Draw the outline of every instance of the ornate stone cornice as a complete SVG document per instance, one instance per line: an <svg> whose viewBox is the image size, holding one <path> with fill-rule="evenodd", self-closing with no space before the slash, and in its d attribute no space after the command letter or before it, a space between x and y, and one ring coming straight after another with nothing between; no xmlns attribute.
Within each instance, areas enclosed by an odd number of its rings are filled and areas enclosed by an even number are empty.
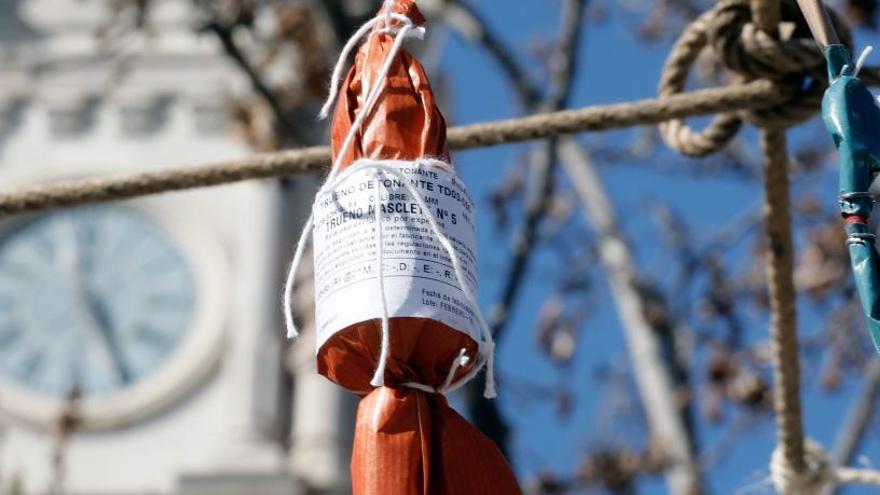
<svg viewBox="0 0 880 495"><path fill-rule="evenodd" d="M42 117L32 120L48 127L52 135L73 138L84 135L97 126L104 128L105 123L99 119L111 119L120 135L129 137L155 134L172 124L169 119L185 119L173 124L178 131L188 126L199 134L222 132L227 129L229 118L227 110L229 99L249 92L248 84L230 62L212 37L199 35L192 30L195 17L191 3L177 0L153 0L147 29L130 29L111 43L96 36L97 28L107 20L107 3L98 1L84 2L77 0L29 0L18 5L17 15L21 25L40 35L20 40L0 40L0 55L5 53L9 59L0 68L0 128L6 137L26 120L21 115L44 113ZM3 107L16 108L14 113L3 112Z"/></svg>

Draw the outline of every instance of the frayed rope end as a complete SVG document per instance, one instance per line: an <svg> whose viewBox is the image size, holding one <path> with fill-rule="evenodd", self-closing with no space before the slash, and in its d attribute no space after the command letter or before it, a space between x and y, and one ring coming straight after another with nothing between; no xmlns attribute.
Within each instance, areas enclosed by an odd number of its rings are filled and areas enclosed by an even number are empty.
<svg viewBox="0 0 880 495"><path fill-rule="evenodd" d="M486 382L483 396L487 399L493 399L497 397L497 393L495 381L495 372L494 368L495 352L495 346L494 342L484 342L484 351L486 354Z"/></svg>
<svg viewBox="0 0 880 495"><path fill-rule="evenodd" d="M410 31L409 31L408 35L416 39L423 40L426 35L426 28L422 26L421 26L414 28Z"/></svg>
<svg viewBox="0 0 880 495"><path fill-rule="evenodd" d="M375 371L370 383L372 387L385 387L385 372L387 364L388 354L388 339L383 338L382 347L379 360ZM387 335L387 331L383 333L383 337L388 336Z"/></svg>
<svg viewBox="0 0 880 495"><path fill-rule="evenodd" d="M335 102L334 100L327 102L321 109L317 116L317 120L321 121L327 119L329 115L331 108Z"/></svg>
<svg viewBox="0 0 880 495"><path fill-rule="evenodd" d="M380 374L377 368L376 372L370 382L370 385L374 387L384 387L385 384L384 379L384 371Z"/></svg>

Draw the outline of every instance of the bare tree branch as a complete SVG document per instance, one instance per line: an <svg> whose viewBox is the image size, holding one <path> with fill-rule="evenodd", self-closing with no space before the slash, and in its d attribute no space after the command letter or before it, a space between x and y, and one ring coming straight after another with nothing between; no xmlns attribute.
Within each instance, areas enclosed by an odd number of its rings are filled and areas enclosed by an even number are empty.
<svg viewBox="0 0 880 495"><path fill-rule="evenodd" d="M667 482L670 493L688 495L702 493L699 466L694 450L693 440L677 400L678 395L663 344L646 315L645 301L639 287L639 281L634 258L623 234L619 229L615 212L585 150L574 141L567 139L561 142L559 152L562 165L569 176L573 187L584 206L587 220L599 234L599 257L605 270L626 338L638 389L654 441L664 449L669 464Z"/></svg>
<svg viewBox="0 0 880 495"><path fill-rule="evenodd" d="M676 406L677 391L671 382L675 374L677 380L687 379L687 370L682 370L677 356L674 330L668 333L666 344L653 337L653 330L640 312L639 322L631 326L633 333L648 335L660 361L652 371L642 374L664 376L667 382L665 387L655 388L643 379L641 388L652 429L665 446L664 432L670 432L677 449L672 452L670 482L673 493L688 494L701 492L698 466L695 457L694 436L690 430L689 411L687 407L680 409ZM553 193L553 176L557 159L557 140L549 140L533 154L532 171L538 175L527 208L523 227L517 239L501 299L492 320L493 332L500 337L509 316L510 309L520 288L536 238L537 229L546 211ZM546 105L564 105L570 91L579 32L578 24L584 4L568 7L576 10L577 15L570 11L566 15L568 36L563 36L563 48L557 52L559 56L553 65L553 87L540 108L549 109ZM529 101L527 80L520 71L513 69L512 57L503 55L508 53L488 31L478 18L471 17L472 24L482 26L483 40L489 39L493 46L489 51L494 54L523 101ZM490 434L503 447L506 443L507 429L494 403L485 404L472 396L472 412L476 424L485 430L493 430ZM623 291L631 299L627 303L645 309L642 296L634 285L635 273L627 284L632 292ZM644 390L652 388L661 393L649 405ZM624 302L618 301L622 319L626 319ZM630 344L634 361L639 359L632 344ZM659 420L651 420L658 410L663 417ZM609 204L606 212L614 218ZM602 198L605 192L599 185ZM669 423L660 426L654 423ZM605 229L598 229L602 235Z"/></svg>
<svg viewBox="0 0 880 495"><path fill-rule="evenodd" d="M526 216L514 242L513 255L504 281L501 299L490 323L496 341L500 340L509 315L509 309L519 292L536 242L538 228L548 209L553 193L553 178L557 160L555 150L557 140L551 139L535 148L530 167L530 195L527 201ZM550 62L550 73L551 85L546 98L530 110L558 110L567 104L575 71L579 43L583 25L582 20L586 0L565 0L559 15L562 23L559 46ZM472 417L476 425L496 442L501 450L507 452L509 428L501 415L495 402L483 400L481 393L484 378L480 377L468 389L468 399ZM517 67L512 57L507 55L510 51L502 47L500 42L478 17L470 17L475 25L481 26L482 40L489 40L492 44L488 51L497 57L501 56L499 62L513 82L524 105L534 105L534 96L537 92ZM461 8L465 14L474 11ZM451 0L452 4L464 5Z"/></svg>
<svg viewBox="0 0 880 495"><path fill-rule="evenodd" d="M285 141L295 145L303 145L307 144L299 138L302 134L288 116L275 94L268 86L254 67L236 43L233 35L235 27L227 25L216 19L211 19L202 26L202 30L214 34L220 42L225 52L246 76L254 90L266 103L270 107L275 118L285 131Z"/></svg>
<svg viewBox="0 0 880 495"><path fill-rule="evenodd" d="M842 425L833 444L832 457L835 464L839 466L846 466L850 464L864 437L870 423L874 416L877 401L880 394L880 360L875 359L871 360L863 381L863 384L855 399L848 410ZM834 494L839 491L835 488L826 490L826 495Z"/></svg>
<svg viewBox="0 0 880 495"><path fill-rule="evenodd" d="M529 111L546 111L557 110L566 106L576 68L577 46L581 37L583 12L586 6L586 0L567 0L563 6L560 17L562 21L560 43L550 64L550 73L551 86L546 97L541 101L538 88L516 62L511 50L505 46L476 10L461 0L444 0L447 7L446 20L467 38L482 45L496 61L513 86L518 97ZM551 139L534 152L531 165L532 184L531 193L526 210L526 218L514 244L514 257L510 264L501 297L490 324L494 334L502 333L507 320L509 309L516 297L536 239L537 228L549 205L553 190L553 173L555 169L555 140Z"/></svg>
<svg viewBox="0 0 880 495"><path fill-rule="evenodd" d="M51 461L52 471L52 477L49 492L53 495L60 495L66 492L66 482L68 466L67 457L70 440L80 425L80 410L81 392L78 386L73 386L67 395L62 408L54 426L53 436L54 442Z"/></svg>
<svg viewBox="0 0 880 495"><path fill-rule="evenodd" d="M536 243L538 229L551 203L554 188L553 179L557 161L556 150L557 139L550 139L536 148L532 157L530 177L530 194L527 200L525 219L513 245L513 257L510 262L500 301L494 311L490 325L497 339L502 333L508 321L510 310L522 286L522 280L527 270L532 251ZM552 111L565 107L569 98L576 67L577 48L582 30L582 16L586 0L570 0L564 4L561 15L563 21L561 43L550 63L551 86L545 99L533 110L544 111ZM527 101L525 93L521 98Z"/></svg>
<svg viewBox="0 0 880 495"><path fill-rule="evenodd" d="M478 11L465 1L459 0L443 0L445 9L443 12L445 21L474 44L480 45L491 55L514 88L524 107L528 109L536 107L541 101L540 91L517 62L512 52L492 30L488 29L488 24Z"/></svg>

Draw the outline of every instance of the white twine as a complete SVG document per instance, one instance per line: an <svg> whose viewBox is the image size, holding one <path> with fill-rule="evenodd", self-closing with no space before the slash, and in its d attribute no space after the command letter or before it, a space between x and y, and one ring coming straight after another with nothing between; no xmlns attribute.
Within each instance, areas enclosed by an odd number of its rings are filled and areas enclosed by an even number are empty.
<svg viewBox="0 0 880 495"><path fill-rule="evenodd" d="M856 62L854 73L854 77L857 77L860 72L861 71L870 55L873 51L873 46L867 45L862 51Z"/></svg>
<svg viewBox="0 0 880 495"><path fill-rule="evenodd" d="M441 387L437 388L414 382L406 382L402 385L431 393L447 393L451 386L456 372L457 372L460 367L466 366L470 359L466 354L466 349L462 348L453 362Z"/></svg>
<svg viewBox="0 0 880 495"><path fill-rule="evenodd" d="M394 5L396 0L385 0L383 7L385 14L385 30L389 32L392 28L392 14Z"/></svg>
<svg viewBox="0 0 880 495"><path fill-rule="evenodd" d="M377 254L376 261L378 287L382 312L381 327L381 349L379 361L370 384L375 387L384 386L384 378L390 346L390 327L387 298L385 290L383 269L384 265L384 242L381 206L381 200L379 190L383 187L382 170L377 169L376 173L375 216L375 238Z"/></svg>
<svg viewBox="0 0 880 495"><path fill-rule="evenodd" d="M381 93L383 86L380 82L387 77L394 59L408 36L423 38L426 30L422 27L416 27L409 17L390 12L390 1L386 1L385 18L376 17L362 26L345 45L333 72L328 98L321 110L320 117L325 119L337 97L345 62L360 39L379 22L385 21L385 31L395 35L394 42L379 73L370 88L363 107L342 144L326 181L318 193L318 197L328 193L341 181L357 171L371 169L377 172L377 181L381 184L381 173L388 173L400 179L422 210L428 212L427 218L434 233L452 261L455 274L461 289L478 319L483 337L479 351L479 359L470 372L454 383L455 373L470 361L463 348L453 363L444 382L439 389L410 381L402 385L434 393L447 393L457 389L469 381L485 366L487 370L484 396L488 398L496 397L494 370L494 343L491 332L482 315L476 297L468 287L457 254L448 238L444 235L420 194L394 166L397 161L362 159L341 174L339 169L356 135ZM390 328L386 296L384 291L382 221L381 208L376 204L377 273L382 309L382 342L379 362L371 382L373 386L384 386L384 376L390 345ZM314 226L314 212L311 212L298 241L294 256L286 279L283 297L284 316L289 339L298 336L293 315L293 297L296 275ZM391 20L398 20L404 25L396 30L391 24ZM445 168L447 164L434 160L429 160L433 165L441 164Z"/></svg>
<svg viewBox="0 0 880 495"><path fill-rule="evenodd" d="M385 23L384 33L397 34L394 45L398 45L398 39L402 40L408 37L423 39L426 32L425 27L415 26L411 19L404 15L393 13L388 9L383 17L377 17L368 21L356 31L344 46L342 50L332 73L328 96L319 113L319 118L323 119L327 117L336 100L342 81L346 62L360 40L381 22ZM391 61L399 50L399 46L395 46L389 53L386 61ZM381 81L387 74L388 70L383 68L382 72L377 76L376 81ZM403 25L399 30L392 25L392 20L400 21Z"/></svg>

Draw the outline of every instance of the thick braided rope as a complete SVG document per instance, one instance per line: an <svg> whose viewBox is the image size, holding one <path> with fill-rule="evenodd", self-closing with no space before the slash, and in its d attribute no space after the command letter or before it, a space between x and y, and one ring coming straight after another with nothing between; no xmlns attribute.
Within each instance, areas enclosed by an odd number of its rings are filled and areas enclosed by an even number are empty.
<svg viewBox="0 0 880 495"><path fill-rule="evenodd" d="M788 465L798 472L805 471L804 457L803 430L801 421L800 378L796 324L795 291L793 281L793 249L789 199L789 187L787 146L785 132L776 130L763 130L762 135L762 145L765 161L764 173L766 233L766 266L771 313L770 328L773 346L774 388L774 401L781 452Z"/></svg>
<svg viewBox="0 0 880 495"><path fill-rule="evenodd" d="M776 413L778 446L771 459L771 470L777 490L784 495L807 495L806 489L815 486L817 495L822 488L822 481L816 482L828 469L827 457L806 456L801 411L799 353L796 313L796 296L793 280L793 253L787 137L784 130L764 126L761 133L762 150L764 155L765 227L767 246L765 258L771 311L770 329L772 340L774 379L774 408ZM778 25L781 19L780 0L751 0L751 12L755 25L768 37L779 38ZM810 462L815 459L821 459L817 466ZM817 445L811 451L821 451L821 447ZM783 478L787 483L779 483Z"/></svg>
<svg viewBox="0 0 880 495"><path fill-rule="evenodd" d="M755 25L765 32L772 33L776 30L781 17L781 6L779 1L775 0L750 0L750 8Z"/></svg>
<svg viewBox="0 0 880 495"><path fill-rule="evenodd" d="M827 80L824 58L814 41L810 38L795 3L790 0L772 2L775 7L767 7L762 0L722 0L687 27L672 48L659 82L658 95L669 96L683 92L693 64L704 49L710 48L723 65L732 72L734 80L739 82L766 79L774 87L782 101L778 104L756 109L736 109L719 115L701 132L694 131L681 120L673 119L661 125L661 133L669 146L684 154L692 156L704 156L720 150L736 135L744 119L766 129L784 129L810 118L818 110ZM760 29L759 24L772 17L781 18L793 29L790 37L780 40L776 22L771 30ZM832 13L831 18L845 44L851 46L851 32L840 17ZM869 84L879 83L877 70L866 69L860 76ZM756 15L752 14L752 7L759 9Z"/></svg>
<svg viewBox="0 0 880 495"><path fill-rule="evenodd" d="M732 108L731 111L717 115L702 132L695 132L680 119L672 119L660 125L660 132L669 146L681 153L691 156L703 156L716 152L730 141L738 132L743 121ZM683 91L692 66L701 52L708 44L709 22L715 15L713 10L700 16L685 29L672 48L662 71L659 83L658 94L662 97L670 97ZM776 85L770 85L770 92L782 101L784 96Z"/></svg>
<svg viewBox="0 0 880 495"><path fill-rule="evenodd" d="M880 471L864 469L842 468L837 468L835 475L835 481L839 483L866 485L873 485L880 486Z"/></svg>
<svg viewBox="0 0 880 495"><path fill-rule="evenodd" d="M601 131L641 125L654 125L669 119L712 114L738 108L762 108L782 102L789 96L780 94L769 81L756 81L749 84L693 91L664 98L536 114L524 117L451 128L447 137L451 148L461 150L534 140L586 131ZM331 153L328 147L311 147L272 153L259 154L237 160L150 172L48 183L0 195L0 219L12 215L91 203L114 201L167 192L214 186L248 180L272 178L324 171L329 166Z"/></svg>
<svg viewBox="0 0 880 495"><path fill-rule="evenodd" d="M807 471L805 453L800 394L800 377L796 312L796 296L793 280L793 248L789 190L789 164L786 134L784 130L762 128L761 143L764 157L765 227L767 246L765 259L771 312L770 328L773 346L774 388L774 405L777 421L779 452L786 465L799 474ZM777 27L781 19L781 6L779 0L751 0L751 12L756 26L768 36L778 36ZM789 490L780 490L783 494L796 493Z"/></svg>
<svg viewBox="0 0 880 495"><path fill-rule="evenodd" d="M774 399L778 432L778 446L771 459L771 475L777 490L784 495L818 495L828 486L846 482L880 485L880 472L847 469L843 470L835 469L823 448L815 442L804 439L800 395L800 377L796 312L796 294L793 281L793 248L789 193L789 173L786 131L776 128L763 128L761 134L764 158L766 229L768 246L766 262L772 314L771 321L771 333L773 341ZM781 18L780 0L751 0L752 14L758 27L768 35L773 35Z"/></svg>

